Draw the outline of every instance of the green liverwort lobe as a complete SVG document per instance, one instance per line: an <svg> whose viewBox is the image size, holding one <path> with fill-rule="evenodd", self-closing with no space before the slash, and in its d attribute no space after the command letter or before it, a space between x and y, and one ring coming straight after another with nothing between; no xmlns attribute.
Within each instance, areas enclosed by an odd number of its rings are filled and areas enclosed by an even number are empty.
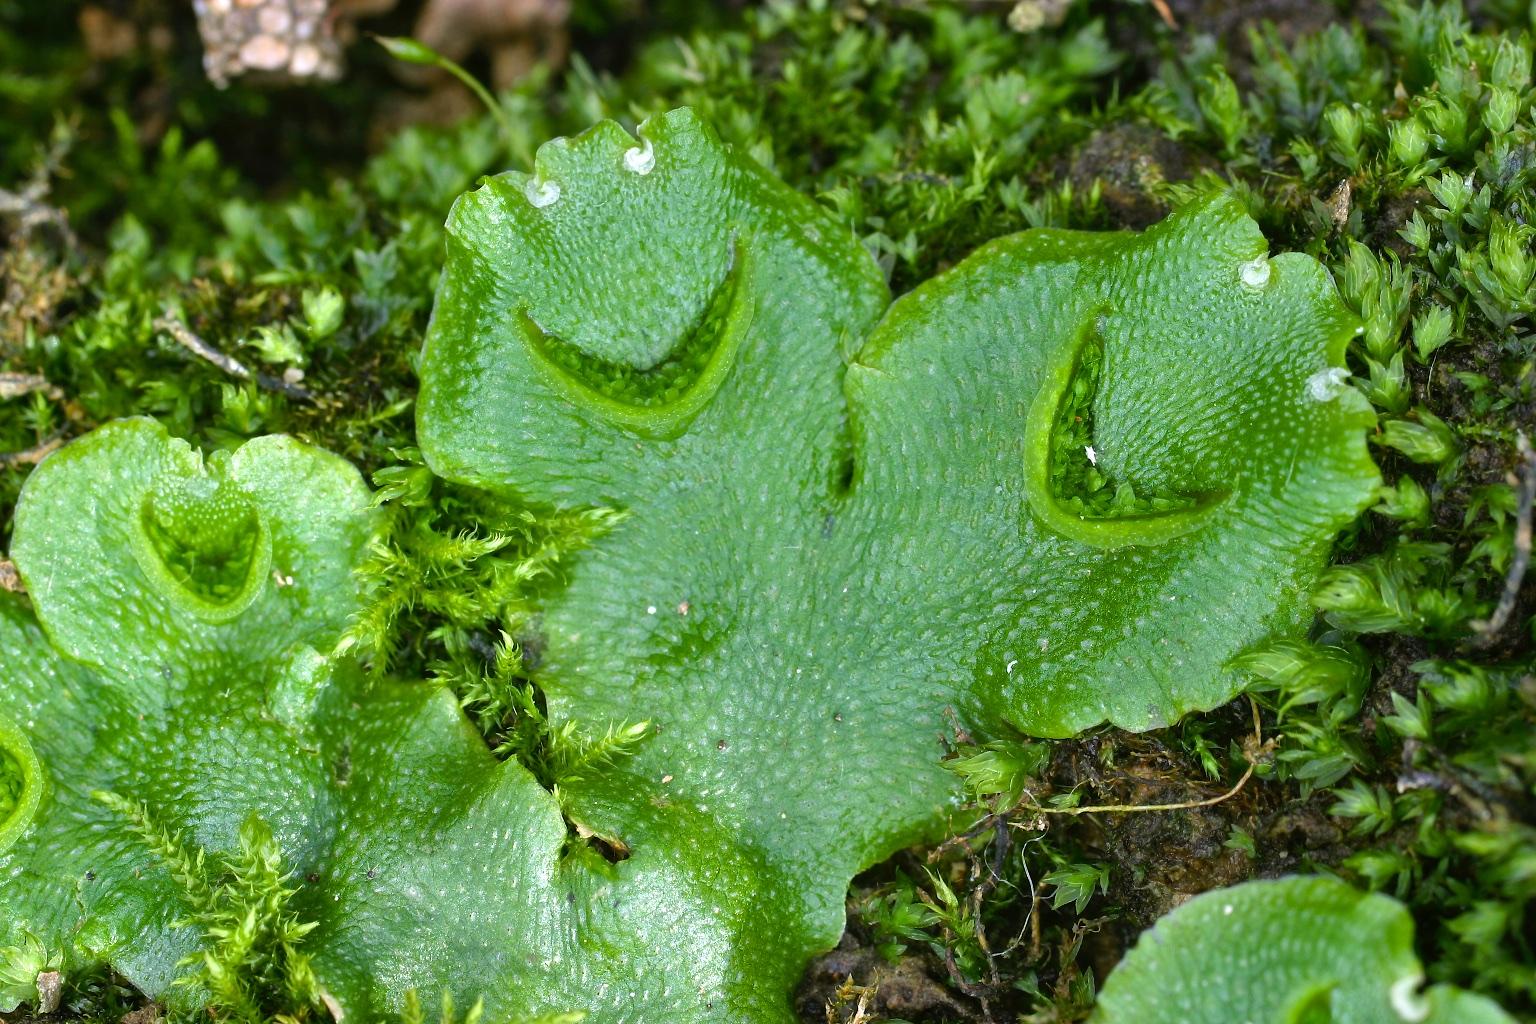
<svg viewBox="0 0 1536 1024"><path fill-rule="evenodd" d="M254 809L281 825L289 842L320 843L332 825L316 807L328 775L318 764L312 722L320 695L312 690L299 729L278 722L284 681L331 646L361 601L351 572L369 536L368 491L347 463L283 437L262 438L207 460L148 419L106 425L49 457L28 480L18 507L12 553L47 637L13 599L0 608L0 950L35 940L62 953L66 971L107 961L147 992L197 1006L200 992L171 986L185 957L196 951L196 931L177 923L190 918L198 903L162 856L171 843L150 844L92 794L106 791L165 815L190 843L220 851L232 846L243 818Z"/></svg>
<svg viewBox="0 0 1536 1024"><path fill-rule="evenodd" d="M1406 908L1386 895L1360 893L1336 878L1318 877L1251 882L1202 894L1157 921L1107 979L1091 1024L1305 1024L1513 1024L1513 1019L1487 999L1442 984L1423 991L1424 973L1412 947L1413 922Z"/></svg>
<svg viewBox="0 0 1536 1024"><path fill-rule="evenodd" d="M1204 198L1142 235L1035 231L997 241L893 304L875 265L842 224L718 141L688 110L642 124L637 140L611 123L540 148L532 173L495 176L459 200L449 220L448 261L421 362L420 446L438 473L542 504L621 506L626 519L578 558L567 587L544 595L535 672L553 719L599 728L645 719L657 733L604 777L568 787L568 814L636 851L624 869L639 872L655 851L722 844L744 851L756 875L732 886L739 904L778 921L751 955L791 976L808 953L836 942L847 878L940 823L955 783L936 763L950 708L974 735L1068 735L1105 720L1140 730L1228 700L1243 685L1231 659L1277 637L1300 637L1312 617L1306 597L1336 532L1371 501L1378 477L1364 447L1369 405L1339 378L1355 324L1317 261L1295 253L1271 258L1260 231L1232 198Z"/></svg>

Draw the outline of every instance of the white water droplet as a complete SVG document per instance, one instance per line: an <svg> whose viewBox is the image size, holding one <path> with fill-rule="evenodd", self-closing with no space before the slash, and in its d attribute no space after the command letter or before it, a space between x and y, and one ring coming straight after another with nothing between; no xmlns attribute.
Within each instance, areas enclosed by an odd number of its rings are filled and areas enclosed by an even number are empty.
<svg viewBox="0 0 1536 1024"><path fill-rule="evenodd" d="M1261 255L1253 260L1242 264L1240 268L1240 278L1244 286L1254 289L1262 289L1268 284L1271 274L1271 269L1267 256Z"/></svg>
<svg viewBox="0 0 1536 1024"><path fill-rule="evenodd" d="M530 179L525 186L525 195L530 204L536 208L545 208L555 203L561 197L561 189L558 183L554 181L541 181L534 179Z"/></svg>
<svg viewBox="0 0 1536 1024"><path fill-rule="evenodd" d="M1331 367L1313 374L1306 380L1306 395L1314 401L1321 402L1330 401L1340 396L1346 390L1349 373L1347 369L1340 367Z"/></svg>
<svg viewBox="0 0 1536 1024"><path fill-rule="evenodd" d="M1417 989L1424 979L1419 975L1407 975L1394 982L1389 991L1389 998L1393 1010L1401 1020L1415 1024L1424 1020L1429 1016L1430 1008L1428 1001L1418 996Z"/></svg>
<svg viewBox="0 0 1536 1024"><path fill-rule="evenodd" d="M630 148L624 153L623 160L626 169L637 174L646 175L655 167L655 156L651 140L644 139L641 146Z"/></svg>

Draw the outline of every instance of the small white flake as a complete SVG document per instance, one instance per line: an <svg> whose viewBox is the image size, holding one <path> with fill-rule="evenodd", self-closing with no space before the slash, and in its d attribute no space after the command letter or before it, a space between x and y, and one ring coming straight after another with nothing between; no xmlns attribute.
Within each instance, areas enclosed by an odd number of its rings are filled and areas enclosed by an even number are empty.
<svg viewBox="0 0 1536 1024"><path fill-rule="evenodd" d="M1240 268L1240 279L1245 286L1255 290L1264 288L1270 280L1271 270L1267 256L1261 255L1253 260L1242 264Z"/></svg>
<svg viewBox="0 0 1536 1024"><path fill-rule="evenodd" d="M1400 1019L1411 1024L1423 1021L1428 1017L1430 1009L1428 1002L1417 994L1418 987L1423 980L1421 975L1407 975L1394 982L1390 989L1389 996L1392 1008Z"/></svg>
<svg viewBox="0 0 1536 1024"><path fill-rule="evenodd" d="M1223 907L1223 915L1230 916L1234 911L1234 906L1230 904L1225 904Z"/></svg>
<svg viewBox="0 0 1536 1024"><path fill-rule="evenodd" d="M1008 675L1011 675L1017 663L1016 659L1006 663L1005 670Z"/></svg>
<svg viewBox="0 0 1536 1024"><path fill-rule="evenodd" d="M653 605L647 606L647 615L655 615L657 611L657 607Z"/></svg>
<svg viewBox="0 0 1536 1024"><path fill-rule="evenodd" d="M1085 446L1085 453L1090 465L1096 466L1097 462L1097 453L1095 449L1092 445Z"/></svg>
<svg viewBox="0 0 1536 1024"><path fill-rule="evenodd" d="M561 189L558 183L553 181L541 181L534 179L530 179L525 186L525 195L529 203L536 208L544 208L550 206L560 199Z"/></svg>
<svg viewBox="0 0 1536 1024"><path fill-rule="evenodd" d="M1349 373L1344 367L1331 367L1313 374L1306 380L1306 395L1314 401L1321 402L1330 401L1340 396L1346 390Z"/></svg>
<svg viewBox="0 0 1536 1024"><path fill-rule="evenodd" d="M643 138L641 146L629 148L623 155L623 162L626 169L640 175L645 175L651 172L655 165L655 156L651 141Z"/></svg>

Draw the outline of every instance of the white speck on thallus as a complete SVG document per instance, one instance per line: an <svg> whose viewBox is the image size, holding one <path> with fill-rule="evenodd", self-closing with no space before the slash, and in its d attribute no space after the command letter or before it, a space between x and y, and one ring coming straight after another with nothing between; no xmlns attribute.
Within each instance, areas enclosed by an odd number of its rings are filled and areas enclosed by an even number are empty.
<svg viewBox="0 0 1536 1024"><path fill-rule="evenodd" d="M525 195L529 203L536 208L543 208L553 205L561 196L561 189L558 183L554 181L541 181L534 179L530 179L525 186Z"/></svg>
<svg viewBox="0 0 1536 1024"><path fill-rule="evenodd" d="M1261 255L1253 260L1242 264L1240 268L1240 278L1243 285L1252 289L1263 289L1268 283L1271 276L1271 269L1267 256Z"/></svg>
<svg viewBox="0 0 1536 1024"><path fill-rule="evenodd" d="M1313 374L1306 380L1306 395L1315 402L1326 402L1335 399L1346 390L1349 373L1347 369L1340 367L1331 367Z"/></svg>
<svg viewBox="0 0 1536 1024"><path fill-rule="evenodd" d="M1223 914L1229 916L1234 912L1234 907L1230 904L1225 904L1223 907Z"/></svg>
<svg viewBox="0 0 1536 1024"><path fill-rule="evenodd" d="M623 162L626 169L640 175L647 175L655 167L655 157L651 140L642 140L642 146L630 148L624 153Z"/></svg>
<svg viewBox="0 0 1536 1024"><path fill-rule="evenodd" d="M1017 660L1012 660L1006 663L1005 670L1007 674L1011 675L1014 669L1017 664Z"/></svg>
<svg viewBox="0 0 1536 1024"><path fill-rule="evenodd" d="M1407 975L1394 982L1390 989L1389 998L1393 1010L1401 1020L1415 1024L1425 1020L1431 1011L1428 1002L1418 996L1416 989L1424 979L1419 975Z"/></svg>
<svg viewBox="0 0 1536 1024"><path fill-rule="evenodd" d="M1085 446L1085 453L1090 465L1096 466L1097 460L1097 454L1096 449L1091 445Z"/></svg>

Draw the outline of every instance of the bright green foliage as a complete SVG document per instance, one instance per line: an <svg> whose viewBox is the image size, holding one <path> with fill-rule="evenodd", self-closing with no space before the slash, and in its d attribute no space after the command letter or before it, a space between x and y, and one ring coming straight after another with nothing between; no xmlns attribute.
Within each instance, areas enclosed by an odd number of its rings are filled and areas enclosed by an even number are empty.
<svg viewBox="0 0 1536 1024"><path fill-rule="evenodd" d="M624 507L543 599L523 641L549 705L522 709L544 726L548 792L520 762L495 762L445 690L369 680L332 650L364 600L352 578L372 531L365 491L344 463L277 437L205 460L142 420L100 429L43 464L19 505L14 555L53 644L6 611L6 698L24 713L50 791L5 859L7 926L66 948L71 969L106 960L146 992L247 1020L336 1008L363 1018L400 1008L407 989L482 997L497 1016L587 1009L654 1020L777 1019L805 956L837 938L846 883L855 871L940 825L956 785L928 741L952 705L982 729L1067 733L1110 716L1141 728L1229 698L1240 678L1223 663L1247 646L1305 623L1303 594L1335 531L1375 490L1358 402L1329 369L1353 328L1314 262L1264 256L1262 239L1230 201L1205 201L1145 236L1042 233L1002 241L889 310L875 265L826 218L679 111L632 140L611 124L542 153L536 178L499 178L462 202L424 370L423 447L453 474L546 503ZM1091 437L1120 479L1211 496L1200 521L1167 529L1157 508L1093 521L1086 540L1057 535L1036 514L1062 496L1031 489L1026 463L1053 448L1056 402L1037 397L1090 332L1103 343ZM1081 900L1109 876L1082 865L1051 881L1060 899ZM692 335L703 358L669 369L669 346ZM1140 412L1158 408L1172 436L1148 439ZM1116 604L1089 596L1107 573L1124 581ZM936 878L948 921L970 913ZM1234 621L1204 611L1217 600L1247 609ZM638 254L618 281L610 253ZM980 578L995 607L965 600ZM615 866L581 838L630 856ZM396 498L424 485L402 469Z"/></svg>
<svg viewBox="0 0 1536 1024"><path fill-rule="evenodd" d="M222 856L217 870L206 871L202 851L193 852L182 846L180 834L168 834L156 824L147 808L111 793L96 793L96 798L119 814L142 841L155 852L189 900L193 908L186 922L200 930L203 948L178 966L196 965L199 972L179 979L177 983L202 987L209 1005L222 1017L247 1024L261 1024L279 1013L305 1013L323 1008L321 991L307 956L297 948L316 923L299 921L289 905L297 890L286 886L292 875L283 872L282 857L269 828L254 813L239 827L239 853Z"/></svg>
<svg viewBox="0 0 1536 1024"><path fill-rule="evenodd" d="M442 215L450 201L482 172L496 152L495 131L469 124L449 139L414 130L400 134L360 180L274 202L256 202L234 184L209 143L188 146L176 129L149 153L133 139L80 142L92 159L103 150L132 182L104 200L122 213L100 241L105 257L80 268L68 253L11 278L37 305L54 304L74 311L58 323L13 317L0 326L6 369L39 374L69 395L69 401L47 400L44 391L1 405L0 439L5 451L27 450L59 435L70 438L117 417L151 414L173 433L212 449L233 449L249 437L289 431L372 468L389 462L392 450L411 445L412 358L419 345L440 263ZM169 313L179 317L208 344L273 377L300 368L315 402L304 402L232 376L181 348L155 323ZM0 465L0 502L7 518L28 466ZM15 249L34 260L53 259L44 239Z"/></svg>
<svg viewBox="0 0 1536 1024"><path fill-rule="evenodd" d="M829 221L741 159L726 156L687 112L652 122L638 142L611 125L543 150L534 176L499 176L461 202L452 220L449 265L423 361L422 442L430 462L447 476L553 505L623 505L630 516L584 557L572 589L547 605L540 682L549 693L601 712L646 699L614 694L607 679L633 679L632 692L691 647L739 642L719 632L748 614L755 586L779 599L750 615L788 621L759 627L796 646L772 656L807 677L850 652L821 641L837 606L838 632L858 637L855 604L901 607L919 632L970 620L941 581L980 571L1007 606L1010 580L1042 576L1012 562L977 570L997 553L1021 549L1070 578L1104 570L1165 592L1128 597L1118 612L1067 598L1031 602L1034 636L994 637L971 655L917 654L934 667L953 659L982 688L1007 693L1000 710L1027 732L1064 736L1107 717L1142 728L1233 692L1220 666L1238 649L1299 622L1280 582L1235 589L1263 595L1238 638L1178 592L1203 554L1275 531L1294 538L1252 556L1260 579L1282 572L1307 580L1330 533L1365 501L1375 473L1358 441L1369 416L1330 364L1353 333L1327 282L1305 258L1263 259L1263 242L1230 201L1208 200L1146 237L1030 234L992 246L953 273L899 301L876 327L886 298L870 261ZM1059 395L1039 384L1073 381L1083 337L1108 350L1094 405L1095 458L1119 478L1208 496L1192 519L1184 507L1123 510L1101 519L1068 511L1060 474L1038 480L1026 467L1052 465ZM633 396L640 385L671 393L668 343L691 348L725 295L735 296L713 337L731 372L722 383L701 375L657 408ZM1143 603L1203 634L1161 655L1177 627L1143 632ZM1205 661L1175 674L1199 695L1164 691L1161 675L1182 653ZM867 545L885 546L890 579L864 581ZM842 601L831 580L882 591L879 600ZM792 626L797 591L827 607ZM1204 544L1160 544L1210 522ZM1219 425L1234 436L1193 452ZM1044 682L1084 681L1043 698ZM622 641L571 644L593 632ZM617 363L629 376L589 376ZM564 349L563 364L542 357L552 345ZM901 659L927 647L910 638Z"/></svg>
<svg viewBox="0 0 1536 1024"><path fill-rule="evenodd" d="M253 505L227 473L224 460L210 460L211 473L190 477L157 477L142 504L140 529L133 535L134 553L145 574L162 582L166 589L180 589L182 599L210 618L226 619L242 611L259 593L271 566L271 537Z"/></svg>
<svg viewBox="0 0 1536 1024"><path fill-rule="evenodd" d="M993 741L975 750L966 750L944 762L945 767L961 777L966 792L980 798L1002 797L1009 805L1018 802L1022 797L1030 780L1039 776L1049 757L1050 745L1004 739Z"/></svg>
<svg viewBox="0 0 1536 1024"><path fill-rule="evenodd" d="M437 623L480 625L484 619L506 628L519 626L530 609L526 598L538 586L558 578L562 559L612 527L622 516L604 508L538 515L526 506L474 489L448 487L421 464L419 452L413 449L396 453L401 461L374 474L385 523L370 547L360 572L374 593L366 608L348 628L347 646L356 646L377 673L413 674L448 670L446 665L431 663L430 652L461 647L469 642L467 628L430 628ZM517 649L507 648L495 657L500 677L512 680L521 668ZM415 644L402 650L405 637Z"/></svg>
<svg viewBox="0 0 1536 1024"><path fill-rule="evenodd" d="M1249 883L1203 894L1166 916L1147 932L1106 981L1091 1024L1227 1024L1238 1019L1253 1024L1513 1024L1513 1019L1488 1000L1442 984L1421 992L1424 972L1412 949L1413 921L1401 904L1385 896L1364 894L1330 878L1290 878Z"/></svg>
<svg viewBox="0 0 1536 1024"><path fill-rule="evenodd" d="M25 787L25 781L19 759L8 750L0 751L0 820L9 824L10 819L14 816Z"/></svg>
<svg viewBox="0 0 1536 1024"><path fill-rule="evenodd" d="M434 476L413 449L395 453L400 461L373 474L385 524L369 546L359 574L372 596L348 629L342 647L357 650L374 675L433 679L449 687L498 756L518 759L548 785L555 786L563 768L559 761L573 750L548 725L537 689L525 678L525 651L513 636L527 631L535 611L529 599L536 590L561 580L562 561L623 517L608 509L534 510L479 490L449 485Z"/></svg>
<svg viewBox="0 0 1536 1024"><path fill-rule="evenodd" d="M900 291L913 286L991 238L1027 227L1058 223L1063 207L1092 200L1061 179L1059 167L1039 181L1025 172L1067 119L1067 109L1104 83L1120 61L1096 12L1072 20L1049 45L1007 30L1002 8L971 18L954 5L934 4L911 8L813 0L807 3L774 2L748 8L739 27L655 40L632 73L620 82L601 82L583 107L596 116L653 116L671 107L689 105L726 137L807 193L817 195L861 239ZM1115 5L1108 17L1125 19L1126 5Z"/></svg>
<svg viewBox="0 0 1536 1024"><path fill-rule="evenodd" d="M106 961L141 989L187 1010L209 1005L233 1020L326 1016L332 1007L366 1020L409 989L477 991L513 948L529 951L508 963L503 981L530 1010L562 1012L589 999L588 982L620 990L650 985L653 999L665 1000L653 962L633 955L674 889L710 899L709 872L732 864L728 851L691 866L664 857L628 904L572 908L611 885L612 868L584 847L562 862L566 832L553 798L517 762L496 763L443 689L369 682L347 662L325 657L364 598L352 581L375 518L357 472L339 459L275 436L206 462L151 422L131 421L101 429L52 458L30 479L19 516L14 555L50 633L48 640L13 603L0 610L6 712L27 723L28 746L6 731L7 751L27 758L24 827L0 856L0 945L59 950L71 976ZM170 485L220 496L212 506L191 503L193 529L178 534L195 553L226 543L223 517L257 517L270 544L272 570L240 610L215 609L174 575L146 568L134 539ZM728 956L735 943L703 906L677 911L671 926ZM623 740L579 747L561 766L577 775ZM580 926L601 939L591 956L573 964L562 951Z"/></svg>
<svg viewBox="0 0 1536 1024"><path fill-rule="evenodd" d="M45 230L0 267L25 315L0 318L5 369L44 375L55 387L0 404L0 448L15 452L126 414L149 414L211 451L269 431L290 431L373 470L412 444L413 366L438 269L446 204L479 174L529 164L534 141L611 116L626 124L684 103L701 107L721 134L825 206L875 254L898 294L995 235L1032 225L1085 228L1144 224L1160 203L1231 185L1278 248L1306 250L1329 266L1367 330L1350 348L1351 383L1369 397L1382 423L1434 413L1455 437L1446 462L1413 462L1385 442L1373 449L1392 487L1337 548L1355 569L1322 596L1333 626L1289 672L1270 662L1264 728L1279 750L1238 799L1191 815L1049 817L1049 834L1015 843L981 909L995 950L1026 923L1043 926L1044 950L1019 949L998 960L1013 1006L1066 1020L1093 995L1082 934L1143 928L1168 891L1131 844L1102 843L1134 822L1201 820L1254 846L1253 871L1348 855L1339 871L1411 902L1428 973L1485 991L1525 1015L1536 1009L1530 919L1536 888L1528 796L1535 779L1529 592L1491 643L1478 642L1512 559L1514 426L1531 418L1533 349L1512 228L1532 222L1531 7L1525 0L1304 5L1216 6L1166 32L1148 4L1076 3L1062 27L1023 37L1008 30L1005 4L893 4L835 0L739 6L688 0L647 0L646 32L630 33L607 18L620 0L576 5L587 35L569 74L536 73L501 98L517 134L509 157L490 118L398 134L363 165L357 145L374 109L397 98L376 46L360 44L347 83L305 95L207 87L190 53L198 46L183 15L173 60L145 46L112 63L85 53L72 7L0 0L1 188L25 182L56 122L79 134L46 200L64 207L83 244L64 248ZM563 544L547 509L481 510L440 485L415 506L391 500L390 553L369 576L445 595L441 605L391 606L378 640L396 674L449 682L502 753L538 763L547 746L541 695L522 677L536 594L499 607L478 584ZM1048 806L1136 801L1134 749L1156 746L1162 800L1215 795L1199 777L1241 773L1247 714L1229 710L1187 719L1178 730L1134 738L1109 729L1060 745L1048 778L1024 779ZM298 364L321 401L311 406L227 377L150 326L169 307L212 343L274 373ZM1112 890L1089 901L1082 920L1027 899L1044 871L1081 862L1110 868ZM505 537L495 551L450 563L412 538L418 517L442 537ZM1157 859L1187 878L1206 878L1208 850L1170 848ZM121 990L88 980L90 1012L116 1024ZM927 923L933 949L951 948L974 985L968 939ZM0 505L7 513L29 466L20 461L0 471ZM334 334L310 296L327 291L343 297ZM1334 814L1340 840L1291 825ZM186 6L153 0L134 8L148 22ZM531 589L558 586L564 570L547 558ZM885 867L855 887L854 906L890 874ZM982 894L950 875L965 906ZM485 526L522 513L520 530ZM144 98L176 96L173 111Z"/></svg>
<svg viewBox="0 0 1536 1024"><path fill-rule="evenodd" d="M1536 216L1530 4L1388 1L1367 17L1287 38L1282 30L1259 29L1235 136L1200 110L1197 81L1214 66L1241 61L1217 46L1192 47L1162 65L1139 110L1198 150L1234 142L1222 176L1243 181L1251 211L1271 232L1325 260L1367 329L1349 355L1356 382L1380 413L1377 455L1391 487L1344 545L1346 563L1329 569L1314 599L1335 631L1318 646L1348 653L1349 669L1333 655L1309 651L1305 670L1269 675L1286 710L1278 729L1277 780L1314 797L1352 829L1344 873L1407 901L1419 922L1419 943L1431 975L1484 990L1527 1017L1536 1009L1530 910L1536 895L1529 799L1536 773L1533 723L1530 582L1501 630L1482 636L1513 562L1516 429L1529 431L1536 386L1536 345L1531 330L1529 225Z"/></svg>
<svg viewBox="0 0 1536 1024"><path fill-rule="evenodd" d="M1051 889L1051 902L1055 908L1072 903L1080 915L1097 890L1108 892L1110 880L1108 870L1102 866L1078 863L1064 866L1047 873L1041 882Z"/></svg>
<svg viewBox="0 0 1536 1024"><path fill-rule="evenodd" d="M204 457L148 420L113 423L71 446L28 482L26 506L18 508L12 554L58 650L105 673L125 692L152 686L145 677L182 671L203 676L244 671L296 643L325 643L354 614L358 595L350 572L366 536L365 492L347 464L280 436L257 439L233 452Z"/></svg>
<svg viewBox="0 0 1536 1024"><path fill-rule="evenodd" d="M623 507L628 516L573 560L569 585L544 596L531 675L547 696L552 722L655 722L657 734L604 776L568 789L565 808L579 825L642 852L688 840L744 848L783 919L772 954L790 963L839 934L845 879L938 823L956 783L931 750L948 706L977 728L1065 736L1107 718L1142 729L1230 698L1238 683L1225 662L1276 633L1293 636L1309 617L1301 601L1335 531L1369 500L1377 480L1361 441L1370 417L1334 367L1354 329L1316 265L1304 257L1266 258L1263 240L1230 200L1206 200L1144 236L1035 233L1001 241L890 307L874 264L830 218L721 145L687 110L652 120L636 140L611 123L541 149L532 175L500 175L460 201L451 220L448 264L422 363L421 444L430 464L448 478L546 505ZM1086 337L1102 352L1091 396L1094 457L1117 479L1154 493L1201 494L1200 502L1085 519L1064 509L1046 468ZM692 352L708 336L707 369L677 376L674 348Z"/></svg>
<svg viewBox="0 0 1536 1024"><path fill-rule="evenodd" d="M62 452L30 479L13 553L51 636L47 643L12 603L4 608L5 712L26 723L26 736L0 731L23 761L20 825L0 837L0 870L5 876L0 944L36 934L48 948L63 950L71 971L105 959L146 990L163 991L202 929L210 944L197 956L204 982L180 998L195 1006L210 998L243 1020L265 1019L249 983L272 990L277 973L292 981L304 973L290 949L309 929L284 910L277 847L259 820L239 817L258 808L283 825L290 842L305 829L301 795L322 776L298 762L296 730L327 671L313 647L328 648L360 601L351 573L369 533L368 496L354 470L339 459L276 436L206 460L148 420L106 426ZM207 870L202 852L182 836L221 851L239 836L240 851ZM237 962L252 975L234 979L226 968ZM285 951L280 971L266 945Z"/></svg>

